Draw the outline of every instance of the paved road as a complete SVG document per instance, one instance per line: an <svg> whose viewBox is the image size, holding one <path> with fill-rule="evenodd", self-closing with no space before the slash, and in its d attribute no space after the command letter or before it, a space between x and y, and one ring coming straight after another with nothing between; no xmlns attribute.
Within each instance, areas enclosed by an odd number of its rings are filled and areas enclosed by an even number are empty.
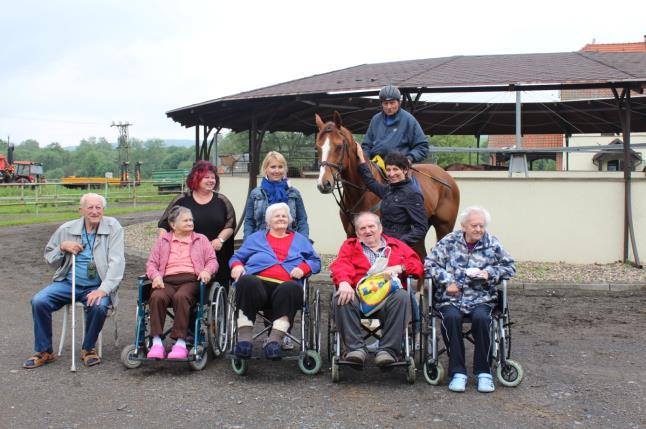
<svg viewBox="0 0 646 429"><path fill-rule="evenodd" d="M2 328L2 346L0 350L0 427L185 427L199 425L228 428L254 428L268 426L317 428L460 427L608 427L633 428L646 427L646 411L643 404L646 387L644 291L608 292L553 290L529 290L513 292L509 301L515 317L513 355L525 368L526 378L518 388L502 388L489 395L478 394L470 384L466 394L451 394L445 386L433 387L420 380L412 386L406 384L403 372L382 373L374 368L359 372L343 369L341 383L332 384L326 363L321 374L311 377L301 375L294 361L268 362L263 360L253 361L246 377L235 376L226 360L211 361L202 372L193 372L183 365L151 364L136 370L125 370L119 360L120 349L134 337L135 278L143 269L144 259L129 255L126 276L120 292L121 304L119 317L120 345L114 348L108 333L102 365L88 369L81 366L76 374L69 373L69 347L61 360L35 370L22 370L20 364L32 351L33 338L29 298L49 280L51 273L42 260L42 248L57 225L46 224L1 229L0 266L0 320ZM155 213L122 216L123 225L154 219ZM55 338L59 337L60 315L55 317Z"/></svg>

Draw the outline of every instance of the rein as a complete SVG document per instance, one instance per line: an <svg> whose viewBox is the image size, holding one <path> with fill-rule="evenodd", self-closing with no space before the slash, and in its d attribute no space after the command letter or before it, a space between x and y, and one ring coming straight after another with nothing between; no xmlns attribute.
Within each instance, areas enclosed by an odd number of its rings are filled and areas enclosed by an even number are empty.
<svg viewBox="0 0 646 429"><path fill-rule="evenodd" d="M334 185L335 189L332 194L341 211L350 219L357 214L355 210L363 200L366 194L367 186L359 186L354 183L343 178L345 156L349 156L349 145L348 141L342 132L336 131L340 134L343 141L341 156L337 163L333 163L328 161L322 161L318 164L323 167L329 167L332 171L332 175L334 179ZM353 206L348 208L345 201L343 189L344 184L361 192L361 196ZM379 203L369 210L373 212L379 209L380 205ZM325 132L333 132L333 127L326 127Z"/></svg>
<svg viewBox="0 0 646 429"><path fill-rule="evenodd" d="M451 185L448 183L431 175L424 172L412 166L411 165L410 169L415 171L420 174L429 178L430 179L435 181L441 184L449 189L452 189Z"/></svg>

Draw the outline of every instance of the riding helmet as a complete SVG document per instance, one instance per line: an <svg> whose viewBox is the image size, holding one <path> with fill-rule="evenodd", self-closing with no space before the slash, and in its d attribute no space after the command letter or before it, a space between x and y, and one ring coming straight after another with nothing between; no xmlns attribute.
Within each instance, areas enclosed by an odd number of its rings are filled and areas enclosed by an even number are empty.
<svg viewBox="0 0 646 429"><path fill-rule="evenodd" d="M387 85L382 88L379 93L379 97L381 101L398 100L400 100L401 96L400 92L397 87L396 87L392 85Z"/></svg>

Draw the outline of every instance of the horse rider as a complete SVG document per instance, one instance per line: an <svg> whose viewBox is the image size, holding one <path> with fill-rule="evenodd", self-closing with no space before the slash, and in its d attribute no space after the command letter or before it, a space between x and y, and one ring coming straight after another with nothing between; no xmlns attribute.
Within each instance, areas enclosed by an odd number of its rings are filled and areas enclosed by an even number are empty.
<svg viewBox="0 0 646 429"><path fill-rule="evenodd" d="M372 118L362 143L362 147L367 156L379 165L385 172L385 167L382 160L389 152L394 151L400 152L408 158L410 163L419 163L427 157L429 143L418 121L408 112L401 108L401 94L397 87L390 85L382 87L379 93L382 108L382 112L377 113Z"/></svg>

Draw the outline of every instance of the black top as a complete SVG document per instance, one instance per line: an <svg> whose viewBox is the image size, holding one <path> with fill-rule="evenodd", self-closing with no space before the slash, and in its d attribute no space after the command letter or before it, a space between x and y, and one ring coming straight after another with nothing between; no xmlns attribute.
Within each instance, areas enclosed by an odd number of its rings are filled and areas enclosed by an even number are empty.
<svg viewBox="0 0 646 429"><path fill-rule="evenodd" d="M411 246L424 239L428 230L428 222L423 197L419 190L411 182L409 178L399 182L390 184L377 182L370 170L368 164L359 164L359 171L364 181L370 190L382 199L381 208L381 220L384 233L400 240Z"/></svg>
<svg viewBox="0 0 646 429"><path fill-rule="evenodd" d="M176 205L179 205L190 209L193 215L194 225L194 231L205 235L210 241L214 240L223 229L230 228L235 230L236 224L236 220L234 208L228 199L220 193L214 193L214 197L207 203L202 205L196 202L190 193L180 194L169 205L158 223L158 227L170 231L170 225L168 221L168 216L170 209ZM222 284L227 284L230 279L230 271L228 263L230 258L234 252L234 240L231 236L223 245L222 249L216 254L219 266L215 279Z"/></svg>

